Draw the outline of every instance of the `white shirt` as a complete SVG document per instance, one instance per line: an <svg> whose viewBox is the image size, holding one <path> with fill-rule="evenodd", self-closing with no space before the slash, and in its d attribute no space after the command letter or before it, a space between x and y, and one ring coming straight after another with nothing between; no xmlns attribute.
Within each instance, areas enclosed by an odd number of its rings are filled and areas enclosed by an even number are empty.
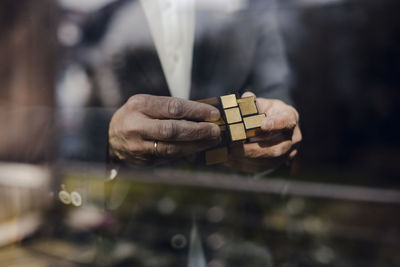
<svg viewBox="0 0 400 267"><path fill-rule="evenodd" d="M171 95L177 97L188 99L190 94L191 75L193 55L194 36L195 26L195 0L141 0L141 2L150 30L164 73Z"/></svg>

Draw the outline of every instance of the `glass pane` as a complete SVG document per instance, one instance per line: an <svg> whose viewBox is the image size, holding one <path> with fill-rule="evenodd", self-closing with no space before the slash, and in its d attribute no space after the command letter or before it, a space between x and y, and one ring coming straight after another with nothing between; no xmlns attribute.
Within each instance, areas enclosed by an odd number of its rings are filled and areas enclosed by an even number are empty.
<svg viewBox="0 0 400 267"><path fill-rule="evenodd" d="M0 7L0 182L0 266L155 266L159 267L358 266L399 266L400 218L397 212L400 204L397 121L399 94L398 5L395 0L366 1L352 0L331 1L315 0L165 0L41 1L3 0Z"/></svg>

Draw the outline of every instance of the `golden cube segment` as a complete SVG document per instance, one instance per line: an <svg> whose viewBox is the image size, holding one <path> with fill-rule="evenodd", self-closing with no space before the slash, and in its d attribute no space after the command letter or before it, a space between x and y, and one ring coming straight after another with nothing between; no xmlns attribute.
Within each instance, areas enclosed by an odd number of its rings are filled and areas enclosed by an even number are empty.
<svg viewBox="0 0 400 267"><path fill-rule="evenodd" d="M197 102L203 103L216 106L217 105L219 105L219 101L217 97L213 97L211 98L204 99L198 100L197 101Z"/></svg>
<svg viewBox="0 0 400 267"><path fill-rule="evenodd" d="M257 137L263 134L263 131L259 128L254 128L256 129L246 130L246 137L248 138L252 138Z"/></svg>
<svg viewBox="0 0 400 267"><path fill-rule="evenodd" d="M244 123L246 130L257 128L261 127L261 123L264 118L265 118L265 114L258 114L260 115L256 115L248 117L243 118Z"/></svg>
<svg viewBox="0 0 400 267"><path fill-rule="evenodd" d="M236 141L245 140L246 138L246 134L245 129L243 123L237 123L235 124L230 124L229 127L230 132L232 141Z"/></svg>
<svg viewBox="0 0 400 267"><path fill-rule="evenodd" d="M237 107L238 105L237 100L235 94L232 94L223 96L220 97L222 106L224 109L233 107Z"/></svg>
<svg viewBox="0 0 400 267"><path fill-rule="evenodd" d="M245 97L237 99L237 102L238 104L246 102L250 100L251 98L254 102L255 100L255 96L248 96L250 97Z"/></svg>
<svg viewBox="0 0 400 267"><path fill-rule="evenodd" d="M212 121L213 123L219 126L224 125L225 125L225 121L221 119L217 120L219 121Z"/></svg>
<svg viewBox="0 0 400 267"><path fill-rule="evenodd" d="M255 97L253 96L249 97L247 97L239 99L238 99L237 103L238 102L242 115L245 116L256 114L258 113L255 101Z"/></svg>
<svg viewBox="0 0 400 267"><path fill-rule="evenodd" d="M199 102L212 105L219 109L223 116L218 121L209 121L218 125L221 131L221 136L227 143L228 133L230 133L231 142L243 141L249 138L253 138L262 135L263 131L260 129L262 120L265 118L265 114L258 114L258 112L255 100L255 96L241 98L237 99L235 94L228 95L200 100L197 101ZM205 152L205 160L207 165L222 163L227 161L229 152L227 147L220 147L222 146L211 149Z"/></svg>
<svg viewBox="0 0 400 267"><path fill-rule="evenodd" d="M225 109L224 111L225 113L227 123L230 124L240 122L242 121L242 117L239 108L236 107L236 108Z"/></svg>

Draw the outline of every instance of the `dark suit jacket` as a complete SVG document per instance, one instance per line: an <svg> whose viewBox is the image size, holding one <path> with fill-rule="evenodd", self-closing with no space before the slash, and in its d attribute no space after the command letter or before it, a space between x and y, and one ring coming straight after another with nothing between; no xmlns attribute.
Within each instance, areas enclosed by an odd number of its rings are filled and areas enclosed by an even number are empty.
<svg viewBox="0 0 400 267"><path fill-rule="evenodd" d="M190 99L198 99L232 93L240 93L246 90L251 90L258 96L281 99L289 103L287 80L288 76L288 69L283 47L276 20L276 10L271 0L249 0L243 2L248 4L233 12L220 9L196 9L196 17L195 44L193 57L192 80ZM105 34L100 43L90 47L91 51L96 51L97 55L101 55L101 68L99 68L99 60L94 61L88 60L88 64L95 74L98 69L109 71L118 92L120 105L133 95L139 93L162 95L170 95L142 8L139 1L125 1L115 12L107 26ZM101 80L105 78L102 71L96 77L101 77L100 82L96 82L102 92L111 90L108 83L102 85Z"/></svg>
<svg viewBox="0 0 400 267"><path fill-rule="evenodd" d="M222 9L196 9L195 43L193 56L192 79L190 98L194 100L234 93L242 93L247 90L253 91L258 97L276 98L290 103L288 87L288 67L276 19L276 11L273 0L246 0L245 6L233 12ZM107 126L113 110L121 106L130 96L140 93L169 96L170 94L140 2L132 0L120 0L110 7L103 10L89 20L89 25L83 27L83 41L75 50L76 57L85 67L92 78L95 95L102 105L111 108L111 112L103 111L99 113L93 112L87 115L87 122L84 126L87 139L82 141L89 147L73 153L79 155L88 154L78 158L99 159L103 158L99 148L104 147L102 140L106 140Z"/></svg>

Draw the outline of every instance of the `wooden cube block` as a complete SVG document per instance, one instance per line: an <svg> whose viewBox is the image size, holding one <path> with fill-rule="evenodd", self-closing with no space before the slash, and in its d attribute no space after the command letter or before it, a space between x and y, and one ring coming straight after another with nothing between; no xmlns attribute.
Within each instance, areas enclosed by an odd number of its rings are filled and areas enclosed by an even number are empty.
<svg viewBox="0 0 400 267"><path fill-rule="evenodd" d="M227 123L230 124L240 122L242 121L242 117L239 108L234 108L226 109L224 110Z"/></svg>
<svg viewBox="0 0 400 267"><path fill-rule="evenodd" d="M246 137L248 138L252 138L257 137L263 134L263 131L259 128L254 128L256 129L246 130Z"/></svg>
<svg viewBox="0 0 400 267"><path fill-rule="evenodd" d="M235 107L239 106L238 105L237 100L235 94L231 94L229 95L221 96L220 98L223 109Z"/></svg>
<svg viewBox="0 0 400 267"><path fill-rule="evenodd" d="M229 126L229 130L231 137L231 141L239 141L247 139L245 129L243 123L237 123L235 124L230 124Z"/></svg>
<svg viewBox="0 0 400 267"><path fill-rule="evenodd" d="M215 106L219 105L219 101L217 97L214 97L205 99L197 100L197 102L203 103Z"/></svg>
<svg viewBox="0 0 400 267"><path fill-rule="evenodd" d="M237 101L239 105L240 110L242 114L242 116L247 116L251 115L258 114L258 112L255 101L255 97L253 96L249 97L247 97L239 99Z"/></svg>
<svg viewBox="0 0 400 267"><path fill-rule="evenodd" d="M227 130L227 129L226 125L219 125L220 131L222 132Z"/></svg>
<svg viewBox="0 0 400 267"><path fill-rule="evenodd" d="M219 126L225 125L226 124L224 120L222 119L221 119L217 121L212 121L213 123Z"/></svg>
<svg viewBox="0 0 400 267"><path fill-rule="evenodd" d="M265 118L265 114L258 114L260 115L256 115L243 118L244 123L246 130L257 128L261 127L261 123L264 118Z"/></svg>
<svg viewBox="0 0 400 267"><path fill-rule="evenodd" d="M205 152L205 157L206 163L207 165L211 165L226 162L228 159L228 149L225 147L221 147L223 148L216 148Z"/></svg>
<svg viewBox="0 0 400 267"><path fill-rule="evenodd" d="M207 165L222 163L228 161L228 147L232 142L243 141L249 138L257 137L263 134L263 132L260 128L262 120L265 118L265 114L258 114L254 96L236 99L236 95L232 94L230 95L226 95L219 98L210 98L197 101L200 102L212 105L219 109L221 113L221 118L217 121L211 121L220 127L221 133L221 142L218 146L205 152L205 160Z"/></svg>

